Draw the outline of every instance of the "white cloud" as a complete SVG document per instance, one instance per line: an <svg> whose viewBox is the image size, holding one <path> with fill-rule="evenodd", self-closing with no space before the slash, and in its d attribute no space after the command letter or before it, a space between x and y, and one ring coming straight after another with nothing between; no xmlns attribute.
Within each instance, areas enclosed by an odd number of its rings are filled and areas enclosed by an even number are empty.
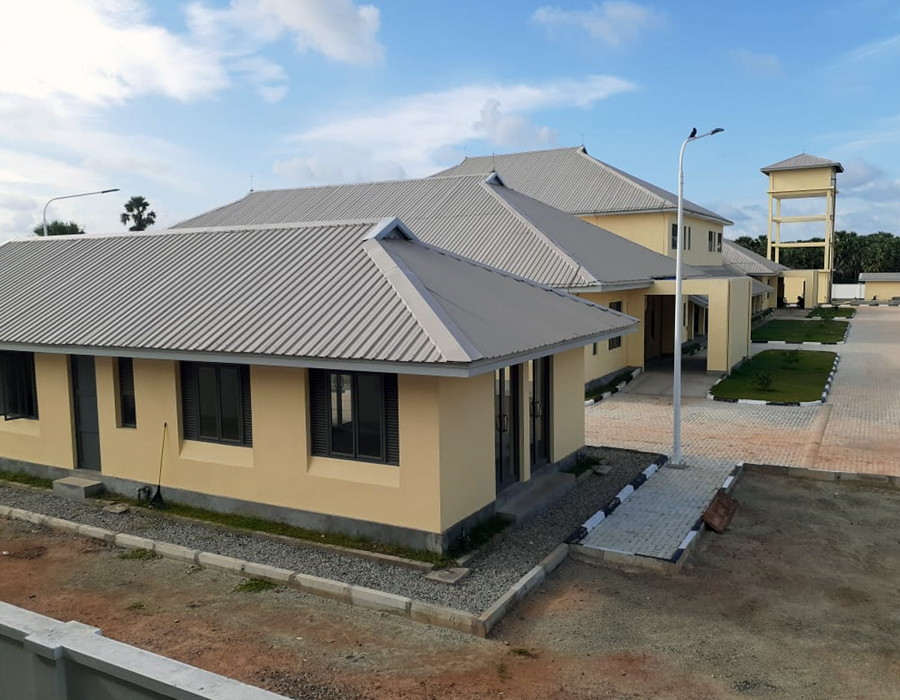
<svg viewBox="0 0 900 700"><path fill-rule="evenodd" d="M531 17L532 21L551 29L559 27L579 27L588 33L591 38L600 40L610 46L617 47L636 42L645 32L661 28L666 24L663 14L653 9L623 0L610 0L599 5L593 5L590 10L564 10L558 7L544 6L537 9Z"/></svg>
<svg viewBox="0 0 900 700"><path fill-rule="evenodd" d="M338 116L292 137L289 141L300 152L279 161L277 173L287 177L293 175L299 183L308 184L376 178L386 168L400 168L411 177L427 175L448 164L443 158L450 148L479 140L490 146L520 148L523 144L548 145L556 140L554 132L546 127L538 126L525 116L551 108L570 107L587 108L609 96L637 89L633 83L611 76L591 76L582 80L562 80L545 84L473 85L393 99L374 110L368 105L359 111L362 116Z"/></svg>
<svg viewBox="0 0 900 700"><path fill-rule="evenodd" d="M748 74L753 77L763 78L779 76L782 71L782 67L778 57L773 54L757 53L747 49L736 49L729 53L730 58Z"/></svg>

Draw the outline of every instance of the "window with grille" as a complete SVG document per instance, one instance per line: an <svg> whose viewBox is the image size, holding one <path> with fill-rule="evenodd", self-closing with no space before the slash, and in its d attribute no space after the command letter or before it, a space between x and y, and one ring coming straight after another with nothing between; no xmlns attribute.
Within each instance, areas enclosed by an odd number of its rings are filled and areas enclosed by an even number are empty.
<svg viewBox="0 0 900 700"><path fill-rule="evenodd" d="M310 395L310 419L312 454L316 455L395 465L399 465L399 429L397 375L346 371L311 369L309 373Z"/></svg>
<svg viewBox="0 0 900 700"><path fill-rule="evenodd" d="M136 409L134 385L133 364L132 358L118 358L117 366L119 401L119 427L136 428Z"/></svg>
<svg viewBox="0 0 900 700"><path fill-rule="evenodd" d="M252 418L249 367L245 365L181 362L181 375L183 429L184 439L248 446L252 446Z"/></svg>
<svg viewBox="0 0 900 700"><path fill-rule="evenodd" d="M34 354L29 352L4 351L0 353L0 405L5 420L26 419L38 419L38 407L34 365Z"/></svg>

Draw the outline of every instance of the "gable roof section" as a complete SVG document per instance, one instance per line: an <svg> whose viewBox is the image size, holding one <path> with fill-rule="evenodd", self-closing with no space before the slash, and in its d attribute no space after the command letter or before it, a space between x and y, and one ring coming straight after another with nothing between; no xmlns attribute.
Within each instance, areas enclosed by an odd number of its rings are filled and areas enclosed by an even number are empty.
<svg viewBox="0 0 900 700"><path fill-rule="evenodd" d="M702 271L707 276L714 278L744 278L749 277L751 284L751 296L757 296L774 291L774 288L752 277L732 265L726 263L720 266L698 266L697 269Z"/></svg>
<svg viewBox="0 0 900 700"><path fill-rule="evenodd" d="M786 159L760 169L762 173L767 174L774 171L778 171L798 169L823 168L835 168L839 173L844 171L841 163L823 158L804 153Z"/></svg>
<svg viewBox="0 0 900 700"><path fill-rule="evenodd" d="M464 376L490 370L490 363L512 358L538 356L634 330L636 319L449 254L417 241L400 222L347 221L279 226L196 229L141 234L27 239L0 244L0 348L18 349L311 366L336 366Z"/></svg>
<svg viewBox="0 0 900 700"><path fill-rule="evenodd" d="M303 221L399 216L425 242L498 269L557 288L575 288L650 284L654 278L675 276L674 260L503 187L497 178L481 174L252 192L242 199L180 223L173 227L273 224ZM579 246L574 243L577 237L585 238Z"/></svg>
<svg viewBox="0 0 900 700"><path fill-rule="evenodd" d="M732 241L725 239L723 243L723 261L747 275L766 276L778 275L789 268L766 258Z"/></svg>
<svg viewBox="0 0 900 700"><path fill-rule="evenodd" d="M500 155L465 158L460 164L440 172L436 176L459 175L497 171L508 187L571 214L580 215L677 211L677 195L638 178L590 156L583 146ZM684 200L685 213L728 225L734 222L689 200Z"/></svg>

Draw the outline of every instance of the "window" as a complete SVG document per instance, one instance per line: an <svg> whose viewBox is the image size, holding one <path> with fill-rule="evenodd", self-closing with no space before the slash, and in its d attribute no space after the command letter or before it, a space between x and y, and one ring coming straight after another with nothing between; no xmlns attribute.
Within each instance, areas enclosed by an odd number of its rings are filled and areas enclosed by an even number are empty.
<svg viewBox="0 0 900 700"><path fill-rule="evenodd" d="M133 363L132 358L118 358L117 367L119 399L119 426L127 428L136 428L136 409L134 388Z"/></svg>
<svg viewBox="0 0 900 700"><path fill-rule="evenodd" d="M592 346L592 355L596 356L598 351L598 343L594 342Z"/></svg>
<svg viewBox="0 0 900 700"><path fill-rule="evenodd" d="M716 231L708 231L708 252L716 252Z"/></svg>
<svg viewBox="0 0 900 700"><path fill-rule="evenodd" d="M183 429L185 439L249 446L252 446L252 421L249 370L247 365L236 365L181 362L181 373Z"/></svg>
<svg viewBox="0 0 900 700"><path fill-rule="evenodd" d="M622 336L617 336L609 339L608 347L610 351L611 350L621 347L622 343ZM622 312L623 306L622 301L617 301L609 303L609 308L614 311Z"/></svg>
<svg viewBox="0 0 900 700"><path fill-rule="evenodd" d="M309 374L312 454L386 464L399 465L399 432L397 375L310 369Z"/></svg>
<svg viewBox="0 0 900 700"><path fill-rule="evenodd" d="M0 355L0 405L5 420L25 419L38 419L38 410L33 353L26 352L2 351Z"/></svg>
<svg viewBox="0 0 900 700"><path fill-rule="evenodd" d="M683 228L684 233L683 244L685 250L691 250L691 227L685 225ZM671 250L677 250L677 223L673 223L671 226Z"/></svg>
<svg viewBox="0 0 900 700"><path fill-rule="evenodd" d="M722 245L723 233L718 231L717 235L716 250L715 252L722 252Z"/></svg>

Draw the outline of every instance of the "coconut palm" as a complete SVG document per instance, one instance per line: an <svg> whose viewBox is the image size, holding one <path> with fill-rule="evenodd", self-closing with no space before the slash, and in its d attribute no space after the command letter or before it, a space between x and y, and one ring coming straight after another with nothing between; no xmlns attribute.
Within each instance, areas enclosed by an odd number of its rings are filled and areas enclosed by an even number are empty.
<svg viewBox="0 0 900 700"><path fill-rule="evenodd" d="M131 221L130 231L144 231L147 227L152 226L155 222L156 216L154 211L148 211L150 204L143 196L133 196L128 200L124 206L125 212L121 214L120 218L123 225L127 226Z"/></svg>

